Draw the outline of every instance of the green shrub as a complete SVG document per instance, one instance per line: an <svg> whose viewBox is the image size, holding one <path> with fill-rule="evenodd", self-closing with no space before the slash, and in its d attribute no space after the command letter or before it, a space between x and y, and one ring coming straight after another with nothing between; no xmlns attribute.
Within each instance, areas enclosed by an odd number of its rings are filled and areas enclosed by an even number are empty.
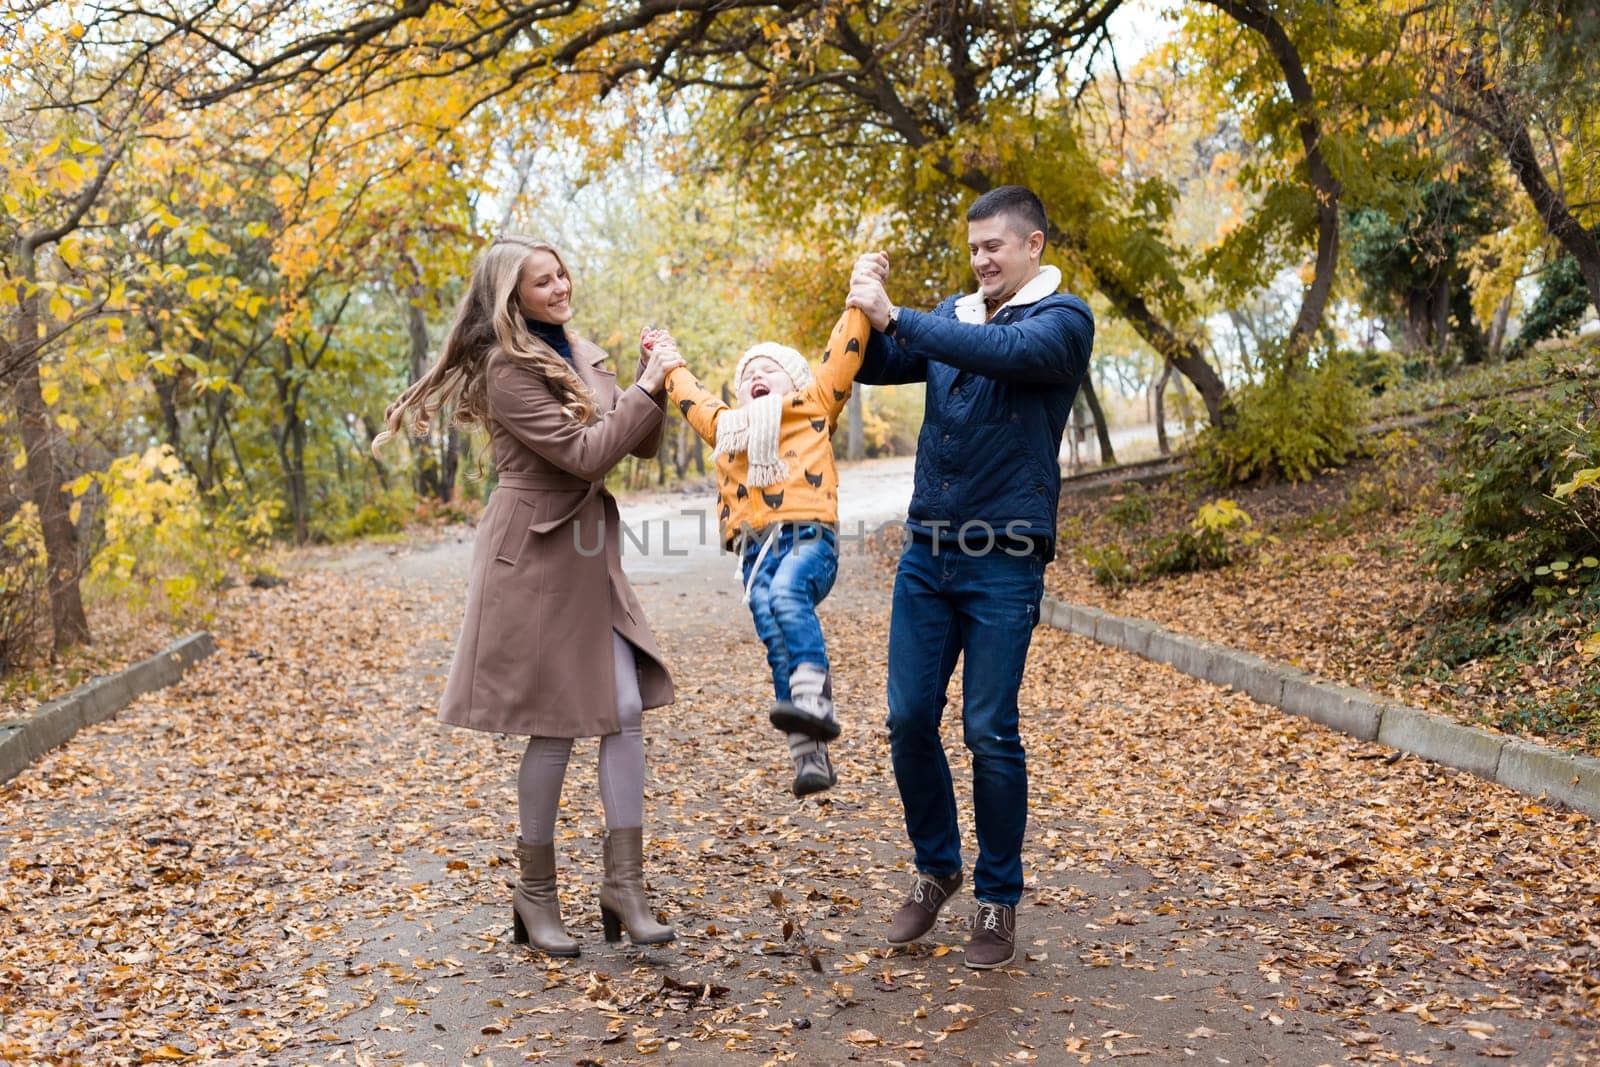
<svg viewBox="0 0 1600 1067"><path fill-rule="evenodd" d="M93 592L136 608L155 607L176 621L202 621L208 618L216 595L234 568L249 564L249 552L269 539L278 504L274 501L250 501L240 485L228 485L232 503L206 497L168 445L116 459L105 473L85 474L67 485L74 498L81 498L97 487L101 495L104 543L92 558L88 573ZM76 499L72 506L75 519L83 500Z"/></svg>
<svg viewBox="0 0 1600 1067"><path fill-rule="evenodd" d="M1115 498L1105 509L1106 516L1116 524L1125 528L1144 525L1150 522L1154 514L1153 508L1148 496L1143 490L1136 488L1127 494Z"/></svg>
<svg viewBox="0 0 1600 1067"><path fill-rule="evenodd" d="M1581 471L1600 466L1600 380L1593 362L1551 364L1548 374L1553 386L1541 397L1492 400L1464 420L1453 442L1442 486L1455 500L1445 515L1419 528L1426 561L1439 577L1465 593L1507 603L1549 598L1592 582L1600 568L1583 566L1586 557L1600 557L1600 492L1581 483ZM1557 495L1564 482L1573 485Z"/></svg>
<svg viewBox="0 0 1600 1067"><path fill-rule="evenodd" d="M1143 570L1146 576L1175 575L1227 567L1241 559L1245 552L1259 541L1259 535L1250 529L1253 520L1234 502L1226 498L1202 505L1189 527L1157 541L1149 548Z"/></svg>
<svg viewBox="0 0 1600 1067"><path fill-rule="evenodd" d="M416 499L409 487L404 489L391 489L369 499L347 518L335 525L331 532L335 540L346 540L400 533L416 510Z"/></svg>
<svg viewBox="0 0 1600 1067"><path fill-rule="evenodd" d="M1081 557L1086 565L1090 567L1092 576L1096 583L1107 588L1118 589L1134 582L1137 578L1136 570L1119 545L1111 544L1102 547L1088 546L1081 550Z"/></svg>
<svg viewBox="0 0 1600 1067"><path fill-rule="evenodd" d="M1355 431L1364 418L1364 397L1353 383L1346 359L1337 358L1291 377L1275 370L1263 381L1245 386L1235 394L1235 421L1225 428L1209 427L1198 438L1194 451L1196 469L1213 484L1224 486L1262 477L1281 477L1293 481L1307 480L1319 470L1343 464L1356 449Z"/></svg>

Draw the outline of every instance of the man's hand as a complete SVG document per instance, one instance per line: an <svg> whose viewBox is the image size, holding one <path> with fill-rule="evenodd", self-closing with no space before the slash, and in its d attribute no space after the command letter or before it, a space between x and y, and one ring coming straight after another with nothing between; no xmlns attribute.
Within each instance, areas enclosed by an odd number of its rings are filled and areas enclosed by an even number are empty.
<svg viewBox="0 0 1600 1067"><path fill-rule="evenodd" d="M872 327L881 332L887 328L891 311L893 306L880 280L873 278L865 278L853 282L845 306L858 308L863 311Z"/></svg>
<svg viewBox="0 0 1600 1067"><path fill-rule="evenodd" d="M887 281L889 266L889 260L886 254L881 252L869 252L858 257L852 274L851 285L866 280L875 280L881 284Z"/></svg>

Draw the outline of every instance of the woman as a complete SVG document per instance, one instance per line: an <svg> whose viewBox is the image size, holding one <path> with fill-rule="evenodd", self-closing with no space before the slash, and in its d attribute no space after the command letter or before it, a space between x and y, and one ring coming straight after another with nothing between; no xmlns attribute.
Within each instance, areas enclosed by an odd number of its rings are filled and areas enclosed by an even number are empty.
<svg viewBox="0 0 1600 1067"><path fill-rule="evenodd" d="M445 723L484 731L529 735L518 778L520 875L513 892L514 938L556 956L578 956L579 947L562 925L557 892L554 831L560 792L574 737L599 735L599 786L606 822L601 910L606 940L617 941L624 927L634 945L673 941L673 929L658 923L645 897L642 869L644 755L640 712L674 702L673 687L642 610L620 566L619 512L602 479L625 455L654 456L663 426L665 374L683 361L674 354L642 359L636 385L620 392L602 349L569 333L572 283L559 252L546 242L510 235L496 240L479 259L435 366L391 405L374 450L406 425L421 436L442 406L450 405L459 421L488 426L498 478L475 537L464 622L439 713Z"/></svg>

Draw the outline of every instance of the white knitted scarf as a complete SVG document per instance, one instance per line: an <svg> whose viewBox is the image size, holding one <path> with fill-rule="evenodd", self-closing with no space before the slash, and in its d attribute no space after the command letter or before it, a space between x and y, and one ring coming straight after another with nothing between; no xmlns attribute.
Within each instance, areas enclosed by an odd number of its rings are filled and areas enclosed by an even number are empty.
<svg viewBox="0 0 1600 1067"><path fill-rule="evenodd" d="M781 483L789 477L788 466L779 453L780 430L785 396L773 393L754 400L741 407L724 411L718 420L713 457L744 452L748 454L748 478L750 486L759 488Z"/></svg>

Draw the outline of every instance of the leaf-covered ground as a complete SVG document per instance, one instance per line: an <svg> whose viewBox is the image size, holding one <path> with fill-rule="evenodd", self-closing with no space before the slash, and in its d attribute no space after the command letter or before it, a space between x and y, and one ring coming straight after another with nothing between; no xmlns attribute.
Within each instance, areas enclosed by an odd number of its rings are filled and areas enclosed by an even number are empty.
<svg viewBox="0 0 1600 1067"><path fill-rule="evenodd" d="M1323 678L1365 688L1466 721L1600 753L1600 709L1590 705L1597 667L1578 648L1594 626L1575 614L1553 621L1539 641L1498 622L1472 624L1497 651L1446 666L1426 644L1457 611L1456 593L1432 579L1413 531L1448 503L1437 489L1437 438L1397 434L1380 446L1379 455L1298 485L1274 484L1219 492L1176 480L1148 487L1126 486L1062 496L1062 556L1047 574L1047 592L1060 598L1151 621L1301 668ZM1264 537L1232 567L1109 587L1097 582L1083 550L1117 544L1131 562L1144 559L1149 547L1193 520L1200 503L1222 495L1236 501L1253 520L1251 532ZM1527 713L1529 709L1556 708L1553 714Z"/></svg>
<svg viewBox="0 0 1600 1067"><path fill-rule="evenodd" d="M646 952L602 942L596 906L600 827L592 741L578 745L559 832L565 909L584 956L550 961L511 943L508 911L517 741L439 727L432 716L460 609L465 542L323 560L278 590L236 590L219 625L220 651L180 684L87 731L1 789L0 1059L18 1063L843 1063L1089 1063L1594 1062L1600 1048L1600 837L1594 824L1474 779L1386 753L1162 668L1041 628L1022 693L1033 799L1017 965L981 975L960 966L964 890L929 944L906 953L882 945L882 921L907 886L907 855L881 721L889 575L868 556L851 551L825 613L848 733L834 749L843 781L821 801L795 802L779 742L765 722L763 663L722 557L643 567L637 585L680 682L681 702L649 715L648 869L657 905L678 926L678 943ZM954 711L946 729L964 799L967 770Z"/></svg>

